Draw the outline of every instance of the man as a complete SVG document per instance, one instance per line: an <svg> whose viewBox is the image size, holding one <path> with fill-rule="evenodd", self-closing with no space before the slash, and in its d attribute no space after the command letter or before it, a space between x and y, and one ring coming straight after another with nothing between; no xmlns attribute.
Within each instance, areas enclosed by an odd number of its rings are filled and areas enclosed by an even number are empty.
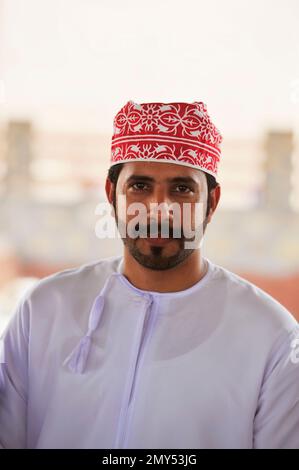
<svg viewBox="0 0 299 470"><path fill-rule="evenodd" d="M299 448L299 368L294 349L298 336L298 325L290 313L261 289L202 256L203 235L220 199L220 186L216 180L220 151L221 136L211 120L204 103L136 103L129 101L115 116L111 165L106 183L106 190L118 227L132 228L122 235L124 246L123 256L102 259L88 265L66 270L43 279L22 300L3 337L3 363L1 368L0 417L0 443L5 448ZM145 208L144 216L134 222L136 203ZM126 211L120 211L121 196L126 200ZM162 236L168 222L169 237ZM198 222L197 208L203 217ZM159 203L164 211L155 211ZM185 219L184 207L190 208Z"/></svg>

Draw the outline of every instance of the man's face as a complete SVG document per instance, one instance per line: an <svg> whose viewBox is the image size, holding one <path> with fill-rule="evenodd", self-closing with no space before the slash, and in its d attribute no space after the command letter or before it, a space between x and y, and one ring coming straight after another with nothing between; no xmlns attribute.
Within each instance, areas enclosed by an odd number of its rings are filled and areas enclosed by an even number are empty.
<svg viewBox="0 0 299 470"><path fill-rule="evenodd" d="M171 163L147 162L129 162L124 164L118 179L115 192L114 210L117 224L121 224L127 228L134 227L138 232L146 231L146 239L142 236L132 237L128 229L126 236L122 238L125 245L131 254L142 266L156 270L166 270L176 266L190 256L195 248L186 248L186 241L194 240L190 233L196 229L202 234L207 224L202 219L206 212L207 196L207 184L205 174L199 170ZM134 211L128 214L128 207L135 203L141 203L145 209L142 221L140 217L135 228L136 213ZM126 204L125 212L120 210L118 203L118 196L123 196ZM157 204L162 204L164 209L162 213L153 209ZM161 238L161 232L168 226L170 235L165 239L164 232ZM150 229L157 228L156 238L151 237ZM200 218L196 219L195 211L201 207ZM171 205L177 209L171 210Z"/></svg>

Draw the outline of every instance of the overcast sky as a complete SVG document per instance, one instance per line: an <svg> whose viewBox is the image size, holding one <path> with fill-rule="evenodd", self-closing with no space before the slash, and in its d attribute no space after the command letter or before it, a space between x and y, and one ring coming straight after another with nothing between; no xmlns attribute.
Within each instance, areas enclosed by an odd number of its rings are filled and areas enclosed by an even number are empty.
<svg viewBox="0 0 299 470"><path fill-rule="evenodd" d="M0 114L2 119L27 117L34 119L39 126L52 129L112 132L112 119L117 110L130 99L137 102L156 101L205 101L212 117L225 136L240 137L260 135L270 127L299 129L299 2L295 0L208 0L147 0L0 0Z"/></svg>

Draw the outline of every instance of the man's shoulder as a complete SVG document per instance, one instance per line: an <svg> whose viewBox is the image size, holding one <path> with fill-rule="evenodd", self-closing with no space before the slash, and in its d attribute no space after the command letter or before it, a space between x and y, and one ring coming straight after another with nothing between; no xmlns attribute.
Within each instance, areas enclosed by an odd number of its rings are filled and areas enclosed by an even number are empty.
<svg viewBox="0 0 299 470"><path fill-rule="evenodd" d="M26 299L34 299L34 298L44 294L56 293L71 293L75 295L78 289L81 291L87 287L92 290L93 284L97 290L105 281L108 276L114 272L118 272L123 257L120 255L99 259L98 260L58 271L41 279L28 290L26 294Z"/></svg>
<svg viewBox="0 0 299 470"><path fill-rule="evenodd" d="M290 330L298 324L292 313L275 298L252 282L222 266L213 263L214 271L214 281L219 282L219 289L224 297L223 300L226 310L226 314L231 316L234 320L242 320L245 326L258 326L267 329L276 331L281 329Z"/></svg>

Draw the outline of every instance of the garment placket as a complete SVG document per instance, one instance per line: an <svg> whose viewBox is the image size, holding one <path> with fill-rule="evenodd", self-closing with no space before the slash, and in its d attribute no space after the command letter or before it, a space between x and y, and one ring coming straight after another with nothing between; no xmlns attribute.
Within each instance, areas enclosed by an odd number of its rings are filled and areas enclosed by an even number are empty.
<svg viewBox="0 0 299 470"><path fill-rule="evenodd" d="M133 348L131 364L128 381L126 385L123 403L121 410L117 435L114 448L126 448L126 444L133 410L136 393L136 388L138 384L138 380L147 344L149 342L155 321L156 315L157 304L152 295L145 296L139 296L135 299L139 302L145 299L145 306L143 312L141 323L141 327L138 325Z"/></svg>

